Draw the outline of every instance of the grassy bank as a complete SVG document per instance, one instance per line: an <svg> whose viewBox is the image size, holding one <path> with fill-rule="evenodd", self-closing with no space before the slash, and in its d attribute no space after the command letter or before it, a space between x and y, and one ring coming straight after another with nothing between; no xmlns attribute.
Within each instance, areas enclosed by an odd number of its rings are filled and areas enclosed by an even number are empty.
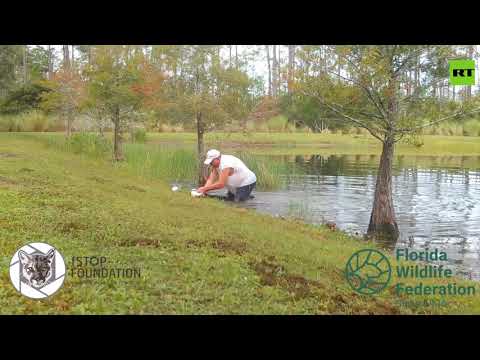
<svg viewBox="0 0 480 360"><path fill-rule="evenodd" d="M358 295L348 286L343 274L345 263L356 250L376 246L347 237L342 233L292 220L274 218L249 210L234 208L213 199L192 199L187 193L172 193L165 181L140 177L127 165L114 165L102 158L88 158L47 147L40 142L13 134L0 134L0 298L0 314L127 314L131 313L176 314L382 314L443 312L450 313L480 313L479 298L450 297L448 307L427 308L409 304L401 307L391 288L374 297ZM30 300L18 294L9 280L9 264L11 257L18 248L32 241L46 242L54 246L63 254L68 267L73 256L106 256L110 267L141 267L141 279L84 279L67 275L63 288L52 297L41 301ZM456 285L472 283L458 280Z"/></svg>
<svg viewBox="0 0 480 360"><path fill-rule="evenodd" d="M196 183L198 171L198 163L196 151L188 147L175 147L158 144L126 143L124 147L124 153L127 166L140 176L152 179L162 179L168 181L190 181ZM108 136L104 138L92 133L77 133L67 140L62 134L45 134L30 133L16 135L21 138L38 140L44 143L50 148L59 151L85 155L91 158L100 158L107 159L111 157L112 149L112 143ZM263 155L255 155L243 150L237 150L232 154L240 156L253 171L258 175L259 179L257 184L259 189L274 189L280 185L280 175L294 173L293 168L285 162L278 162L267 160Z"/></svg>
<svg viewBox="0 0 480 360"><path fill-rule="evenodd" d="M283 155L320 154L381 154L381 146L379 141L370 136L361 135L320 134L298 133L251 133L246 135L239 133L208 133L205 138L208 145L228 149L234 149L244 146L248 146L250 152L259 154L263 153ZM480 153L480 137L424 135L423 139L424 145L420 147L402 143L398 144L396 148L396 155L422 155L426 156L447 155L476 155ZM181 143L187 146L193 146L196 140L196 133L148 133L148 141L154 143Z"/></svg>

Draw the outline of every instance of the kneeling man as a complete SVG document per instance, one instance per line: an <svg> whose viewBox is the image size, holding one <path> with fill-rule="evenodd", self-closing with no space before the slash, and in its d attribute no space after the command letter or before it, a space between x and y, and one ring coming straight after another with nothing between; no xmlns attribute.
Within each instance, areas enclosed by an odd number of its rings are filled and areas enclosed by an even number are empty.
<svg viewBox="0 0 480 360"><path fill-rule="evenodd" d="M256 175L238 158L232 155L221 154L218 150L213 149L208 151L206 159L204 163L207 165L211 165L212 170L204 186L197 189L197 192L205 194L209 191L214 190L221 189L225 187L228 189L227 200L242 201L247 200L249 197L256 184Z"/></svg>

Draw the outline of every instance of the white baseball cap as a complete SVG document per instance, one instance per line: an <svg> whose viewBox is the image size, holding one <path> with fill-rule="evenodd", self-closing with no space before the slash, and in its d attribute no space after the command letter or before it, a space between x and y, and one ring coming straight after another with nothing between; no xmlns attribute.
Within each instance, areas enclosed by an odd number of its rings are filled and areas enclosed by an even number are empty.
<svg viewBox="0 0 480 360"><path fill-rule="evenodd" d="M209 165L213 160L220 157L221 155L221 154L218 150L214 149L212 149L207 152L206 160L204 162L205 165Z"/></svg>

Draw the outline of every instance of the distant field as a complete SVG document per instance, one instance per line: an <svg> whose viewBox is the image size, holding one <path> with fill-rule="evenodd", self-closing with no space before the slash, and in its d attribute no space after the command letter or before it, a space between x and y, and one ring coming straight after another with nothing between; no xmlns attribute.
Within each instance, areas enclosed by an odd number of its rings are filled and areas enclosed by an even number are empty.
<svg viewBox="0 0 480 360"><path fill-rule="evenodd" d="M210 133L206 135L207 145L229 148L248 146L250 151L254 153L287 154L381 154L381 147L379 141L370 136L360 135L322 134L294 133L251 133L246 135L239 133ZM396 155L475 155L480 154L480 137L453 136L423 135L424 146L420 147L402 143L398 144L396 148ZM196 133L148 133L148 142L174 142L193 145L196 140Z"/></svg>

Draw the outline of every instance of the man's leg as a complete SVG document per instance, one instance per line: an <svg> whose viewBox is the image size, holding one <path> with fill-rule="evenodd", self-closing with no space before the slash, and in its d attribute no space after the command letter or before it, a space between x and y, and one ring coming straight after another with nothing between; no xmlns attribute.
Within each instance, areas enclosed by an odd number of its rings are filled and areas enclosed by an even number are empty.
<svg viewBox="0 0 480 360"><path fill-rule="evenodd" d="M236 201L244 201L248 199L251 193L255 187L256 185L256 181L255 183L241 187L236 189L235 200Z"/></svg>
<svg viewBox="0 0 480 360"><path fill-rule="evenodd" d="M227 201L234 201L235 197L235 196L232 192L228 191L225 199Z"/></svg>

